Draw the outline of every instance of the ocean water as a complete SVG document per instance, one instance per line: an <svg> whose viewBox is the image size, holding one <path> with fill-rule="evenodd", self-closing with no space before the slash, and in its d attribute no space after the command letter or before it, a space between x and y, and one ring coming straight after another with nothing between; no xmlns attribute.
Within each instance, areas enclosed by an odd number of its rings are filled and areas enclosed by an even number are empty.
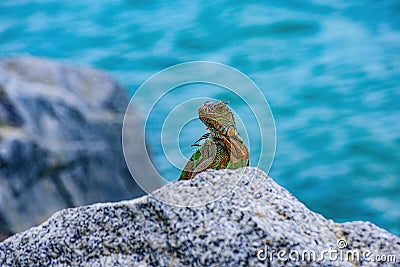
<svg viewBox="0 0 400 267"><path fill-rule="evenodd" d="M104 69L114 75L132 96L143 82L155 73L174 64L197 60L215 61L234 67L246 74L258 85L267 99L275 119L277 144L273 166L259 166L313 210L337 221L368 220L396 234L400 234L400 43L400 2L395 0L381 1L363 1L358 4L340 0L246 1L144 1L125 0L115 1L49 1L16 1L2 0L0 4L0 57L28 54L57 59L70 63ZM146 134L154 162L162 173L169 177L179 174L179 170L169 164L161 147L160 126L177 103L193 97L192 91L180 91L163 100L147 122ZM251 114L246 113L244 105L228 92L211 86L194 89L205 97L230 101L244 125L251 120ZM189 157L192 151L190 145L206 131L199 121L191 120L179 134L179 145L185 157ZM256 165L257 143L252 154L251 165ZM171 131L164 129L166 137Z"/></svg>

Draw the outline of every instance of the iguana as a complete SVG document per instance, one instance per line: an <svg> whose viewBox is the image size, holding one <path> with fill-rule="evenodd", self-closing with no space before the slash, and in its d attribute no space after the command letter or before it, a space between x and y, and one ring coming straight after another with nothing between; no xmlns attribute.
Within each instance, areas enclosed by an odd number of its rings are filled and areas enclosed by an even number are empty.
<svg viewBox="0 0 400 267"><path fill-rule="evenodd" d="M198 109L199 118L210 132L205 134L198 139L192 146L199 146L187 163L178 180L188 180L192 178L198 173L207 169L235 169L249 165L249 153L247 148L242 139L237 131L233 114L225 102L220 101L212 102L206 101ZM205 140L201 145L197 144L201 140Z"/></svg>

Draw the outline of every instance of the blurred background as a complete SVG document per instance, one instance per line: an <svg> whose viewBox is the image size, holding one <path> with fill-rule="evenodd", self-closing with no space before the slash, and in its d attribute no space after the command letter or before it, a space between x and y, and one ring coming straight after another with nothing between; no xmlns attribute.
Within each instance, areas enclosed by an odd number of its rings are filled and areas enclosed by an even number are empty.
<svg viewBox="0 0 400 267"><path fill-rule="evenodd" d="M227 64L245 73L260 87L268 101L275 119L277 135L276 157L268 174L291 192L311 209L335 221L368 220L396 234L400 235L400 107L400 1L363 1L359 5L340 0L258 1L216 1L212 4L202 1L142 1L138 0L104 1L14 1L2 0L0 4L0 54L2 58L25 54L47 57L75 64L103 69L112 74L132 96L139 86L153 74L174 64L196 60L208 60ZM163 174L177 177L178 172L164 160L157 138L150 138L149 145L158 168ZM185 156L190 157L190 144L204 133L204 126L195 121L181 146L187 148ZM208 97L232 101L232 106L240 111L240 104L222 91L208 88L204 90ZM154 116L147 130L148 136L156 136L159 131L157 127L166 115L160 107L159 117ZM172 110L167 98L164 105L166 112ZM258 166L266 171L270 166ZM240 120L246 122L245 114Z"/></svg>

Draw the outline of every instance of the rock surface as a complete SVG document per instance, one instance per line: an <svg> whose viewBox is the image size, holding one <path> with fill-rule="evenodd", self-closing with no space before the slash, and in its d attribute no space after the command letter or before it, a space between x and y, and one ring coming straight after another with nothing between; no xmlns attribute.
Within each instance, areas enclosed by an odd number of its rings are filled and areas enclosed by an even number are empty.
<svg viewBox="0 0 400 267"><path fill-rule="evenodd" d="M156 198L148 196L117 203L107 203L63 210L55 214L43 224L11 237L0 244L0 262L5 266L47 266L51 265L80 266L278 266L379 266L378 262L369 262L365 259L353 262L336 260L325 255L323 260L318 258L324 251L329 249L344 253L355 251L372 253L371 257L378 255L397 255L397 263L384 262L381 266L399 266L400 238L368 222L354 222L338 224L309 210L286 190L278 185L263 172L255 168L249 167L244 169L232 170L207 171L200 174L192 180L172 182L153 193ZM194 208L173 206L157 200L159 196L171 200L202 197L211 199L229 186L238 183L226 195L208 204ZM296 257L293 252L315 251L317 257L316 261L290 259L289 254ZM272 257L271 261L263 259L266 247L271 255L273 251L284 251L289 260L285 261L283 255ZM338 246L340 239L348 243L341 251ZM194 187L200 188L196 191L188 190Z"/></svg>
<svg viewBox="0 0 400 267"><path fill-rule="evenodd" d="M97 70L73 67L52 61L33 57L0 60L0 240L13 232L18 232L45 221L55 210L97 202L114 201L135 197L143 194L131 177L123 159L121 144L121 129L124 112L129 100L123 89L105 73Z"/></svg>

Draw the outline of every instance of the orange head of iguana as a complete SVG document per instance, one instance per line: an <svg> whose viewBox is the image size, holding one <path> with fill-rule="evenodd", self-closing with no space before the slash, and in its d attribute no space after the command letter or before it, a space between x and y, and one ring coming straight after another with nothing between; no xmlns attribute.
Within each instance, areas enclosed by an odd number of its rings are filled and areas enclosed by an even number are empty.
<svg viewBox="0 0 400 267"><path fill-rule="evenodd" d="M228 137L235 135L235 131L236 127L233 114L231 110L225 102L221 101L211 102L207 101L202 104L198 109L199 119L205 124L212 134L221 135Z"/></svg>

